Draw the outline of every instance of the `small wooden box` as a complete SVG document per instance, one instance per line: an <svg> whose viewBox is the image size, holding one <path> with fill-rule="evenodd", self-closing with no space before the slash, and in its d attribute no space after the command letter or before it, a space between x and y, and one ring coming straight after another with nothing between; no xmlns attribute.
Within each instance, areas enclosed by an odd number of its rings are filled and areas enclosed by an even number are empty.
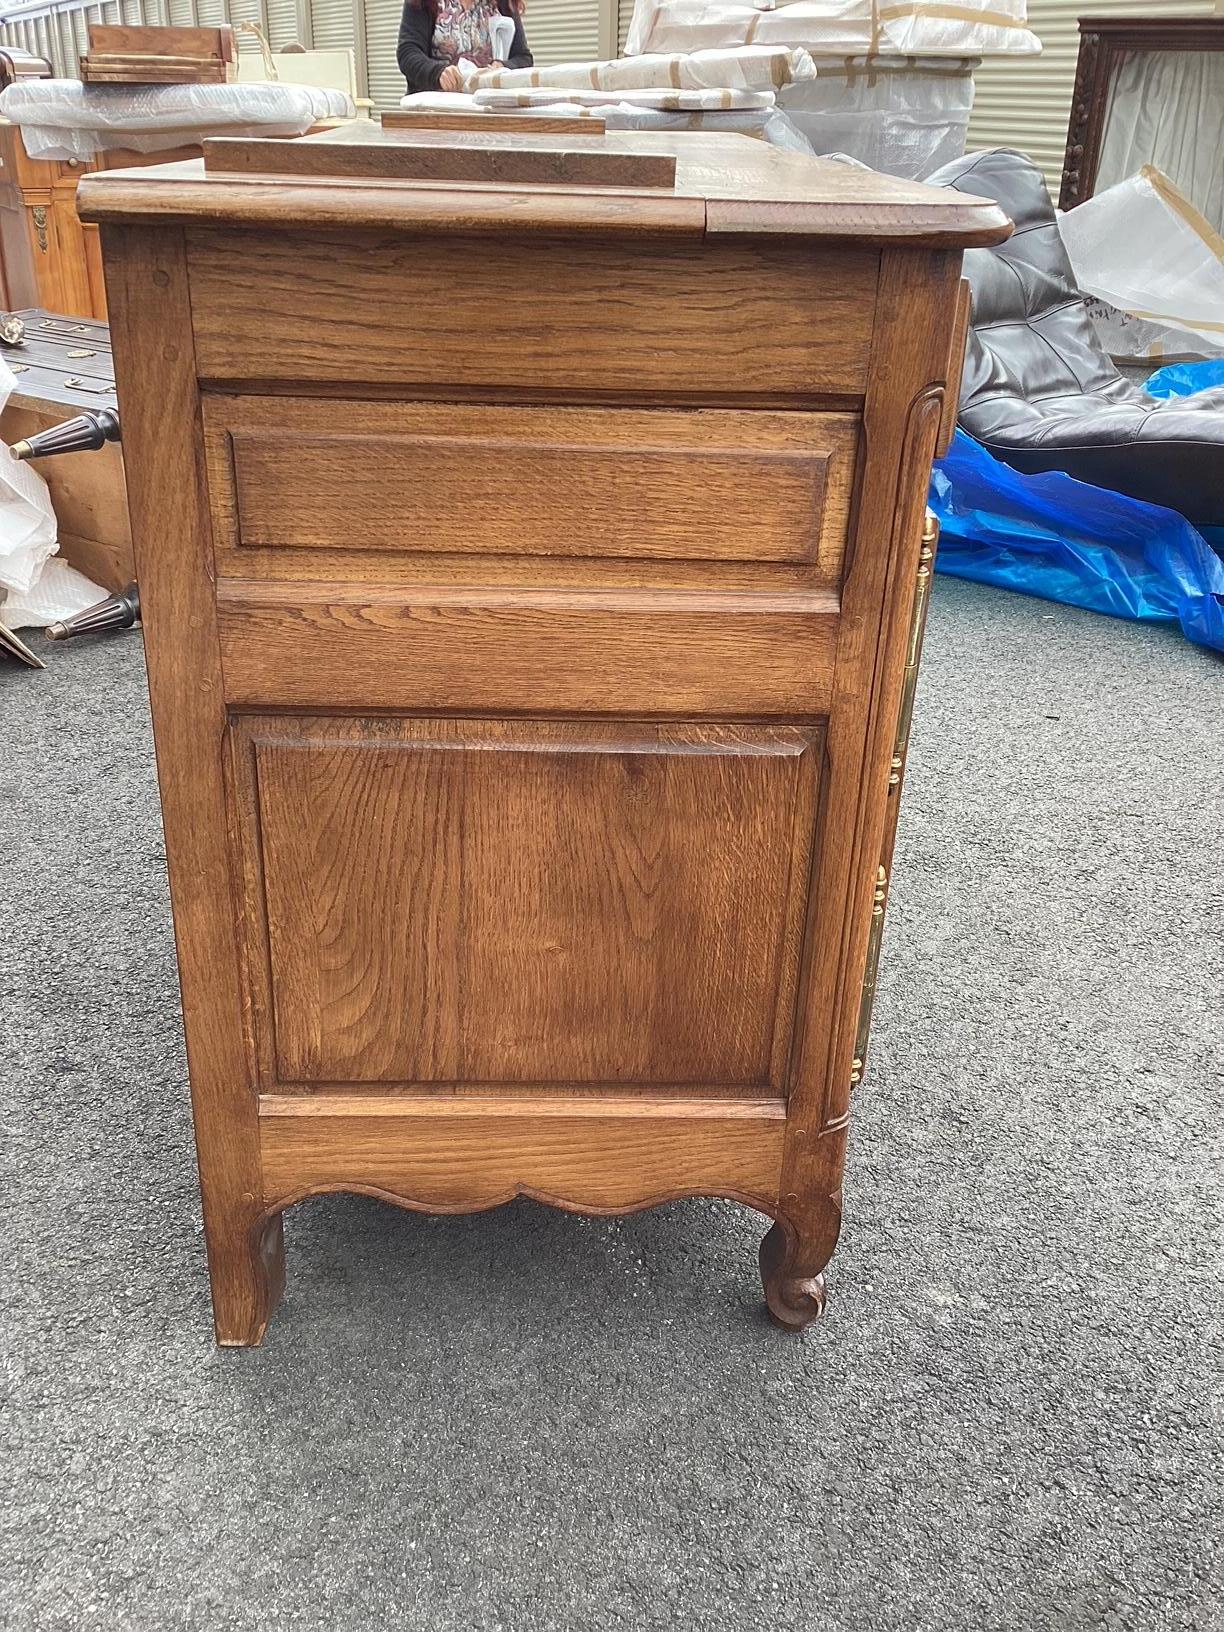
<svg viewBox="0 0 1224 1632"><path fill-rule="evenodd" d="M477 1211L522 1195L575 1211L623 1213L681 1196L728 1195L772 1218L760 1259L770 1314L792 1331L816 1318L837 1233L851 1088L861 1075L933 541L923 522L932 456L954 425L963 330L958 320L961 249L1001 241L1010 227L993 204L775 150L743 136L516 135L349 129L296 143L206 142L206 162L86 178L80 208L102 227L152 697L217 1332L222 1344L257 1343L283 1284L281 1211L318 1192L353 1189L420 1211Z"/></svg>
<svg viewBox="0 0 1224 1632"><path fill-rule="evenodd" d="M236 77L236 49L233 29L227 25L210 28L90 24L89 47L80 64L81 80L87 84L132 84L224 83Z"/></svg>

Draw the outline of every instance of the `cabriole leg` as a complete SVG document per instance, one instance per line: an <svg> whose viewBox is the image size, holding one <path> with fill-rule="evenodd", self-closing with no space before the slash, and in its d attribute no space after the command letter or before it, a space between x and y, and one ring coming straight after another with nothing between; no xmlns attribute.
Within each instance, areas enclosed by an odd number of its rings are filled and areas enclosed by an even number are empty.
<svg viewBox="0 0 1224 1632"><path fill-rule="evenodd" d="M832 1198L805 1212L779 1218L766 1235L760 1249L761 1274L770 1320L779 1328L799 1334L823 1314L826 1296L823 1271L833 1252L840 1228L840 1205Z"/></svg>
<svg viewBox="0 0 1224 1632"><path fill-rule="evenodd" d="M243 1228L242 1224L208 1228L208 1258L217 1342L223 1346L256 1346L262 1341L270 1317L280 1301L284 1283L283 1219L279 1213Z"/></svg>

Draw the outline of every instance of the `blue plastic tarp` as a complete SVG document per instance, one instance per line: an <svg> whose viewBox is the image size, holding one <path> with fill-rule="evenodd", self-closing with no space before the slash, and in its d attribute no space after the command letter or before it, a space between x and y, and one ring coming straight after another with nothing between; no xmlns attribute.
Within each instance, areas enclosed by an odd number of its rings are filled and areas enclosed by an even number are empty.
<svg viewBox="0 0 1224 1632"><path fill-rule="evenodd" d="M1168 365L1154 373L1143 386L1150 396L1163 399L1182 396L1224 385L1224 358Z"/></svg>
<svg viewBox="0 0 1224 1632"><path fill-rule="evenodd" d="M1128 619L1178 623L1188 639L1224 652L1224 563L1196 529L1178 513L1115 492L1090 486L1060 472L1026 475L997 460L965 432L957 431L948 455L934 467L929 503L942 529L936 564L941 572ZM1185 389L1204 389L1207 380Z"/></svg>
<svg viewBox="0 0 1224 1632"><path fill-rule="evenodd" d="M1224 387L1224 358L1169 365L1159 370L1148 379L1144 388L1153 397L1165 399L1183 396L1210 389ZM1218 553L1224 553L1224 527L1203 527L1199 530Z"/></svg>

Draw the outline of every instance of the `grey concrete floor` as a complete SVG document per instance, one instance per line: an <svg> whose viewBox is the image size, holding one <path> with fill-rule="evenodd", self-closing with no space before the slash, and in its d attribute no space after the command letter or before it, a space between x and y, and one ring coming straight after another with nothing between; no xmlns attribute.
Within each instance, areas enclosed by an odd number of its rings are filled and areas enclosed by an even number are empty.
<svg viewBox="0 0 1224 1632"><path fill-rule="evenodd" d="M355 1198L316 1200L290 1214L288 1296L261 1351L216 1352L211 1337L162 849L138 636L53 649L46 675L0 668L3 802L3 1220L0 1625L7 1629L450 1629L758 1628L883 1632L1224 1627L1222 1410L1221 753L1224 666L1178 637L942 579L935 594L868 1077L856 1101L843 1241L831 1271L829 1316L800 1341L763 1324L754 1261L763 1223L731 1204L687 1202L625 1219L584 1221L525 1203L485 1216L431 1220Z"/></svg>

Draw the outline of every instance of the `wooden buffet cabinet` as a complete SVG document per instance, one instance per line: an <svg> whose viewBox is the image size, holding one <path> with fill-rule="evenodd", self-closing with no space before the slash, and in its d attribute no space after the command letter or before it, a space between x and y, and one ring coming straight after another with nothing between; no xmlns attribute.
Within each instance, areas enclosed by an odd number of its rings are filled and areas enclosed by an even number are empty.
<svg viewBox="0 0 1224 1632"><path fill-rule="evenodd" d="M722 136L489 136L362 129L292 143L208 142L203 162L86 177L81 212L100 222L148 660L217 1333L227 1345L258 1342L283 1284L281 1210L314 1193L353 1189L426 1212L483 1210L521 1194L579 1212L626 1212L685 1195L731 1196L774 1219L760 1254L771 1316L796 1331L818 1315L838 1227L850 1088L861 1072L871 983L931 546L923 527L930 460L953 423L963 324L961 248L1002 240L1010 227L993 205Z"/></svg>
<svg viewBox="0 0 1224 1632"><path fill-rule="evenodd" d="M89 160L32 160L26 152L20 128L0 118L0 305L7 309L37 306L53 313L104 321L108 318L97 228L78 218L76 191L83 176L93 170L130 168L198 156L201 148L180 147L168 153L145 155L127 149L102 153Z"/></svg>

